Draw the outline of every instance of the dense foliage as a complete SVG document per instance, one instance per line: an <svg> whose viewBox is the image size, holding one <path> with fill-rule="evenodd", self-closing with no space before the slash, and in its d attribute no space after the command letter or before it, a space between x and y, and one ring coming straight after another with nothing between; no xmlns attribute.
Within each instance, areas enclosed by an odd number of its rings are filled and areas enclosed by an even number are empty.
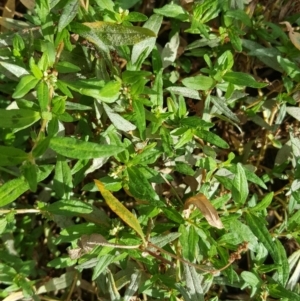
<svg viewBox="0 0 300 301"><path fill-rule="evenodd" d="M297 30L300 20L292 1L204 0L187 1L91 0L36 0L34 8L31 1L21 1L27 6L25 14L2 15L0 41L0 214L0 297L5 300L180 300L191 301L212 300L299 300L300 252L299 248L300 216L300 148L299 129L300 35Z"/></svg>

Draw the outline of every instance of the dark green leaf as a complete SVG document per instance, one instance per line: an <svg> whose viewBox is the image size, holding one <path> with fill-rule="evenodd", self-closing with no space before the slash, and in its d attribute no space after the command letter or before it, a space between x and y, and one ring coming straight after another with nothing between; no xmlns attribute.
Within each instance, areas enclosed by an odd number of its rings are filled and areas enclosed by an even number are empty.
<svg viewBox="0 0 300 301"><path fill-rule="evenodd" d="M185 222L183 218L179 212L174 209L170 207L162 207L161 209L168 219L169 219L179 224L183 224Z"/></svg>
<svg viewBox="0 0 300 301"><path fill-rule="evenodd" d="M228 82L239 86L243 86L255 88L262 88L268 85L266 84L257 82L251 75L244 73L240 72L236 72L230 71L232 72L227 72L223 77L224 80Z"/></svg>
<svg viewBox="0 0 300 301"><path fill-rule="evenodd" d="M260 218L250 213L246 213L245 217L249 227L261 243L263 244L270 254L275 262L276 263L279 261L278 250L268 230L265 225L264 220L264 218Z"/></svg>
<svg viewBox="0 0 300 301"><path fill-rule="evenodd" d="M80 5L80 0L70 0L65 3L65 4L61 14L60 17L58 24L58 31L60 32L74 19L78 12Z"/></svg>
<svg viewBox="0 0 300 301"><path fill-rule="evenodd" d="M234 113L229 109L225 99L213 96L210 97L210 98L213 103L219 111L233 121L237 123L240 123L240 121Z"/></svg>
<svg viewBox="0 0 300 301"><path fill-rule="evenodd" d="M36 192L37 188L38 180L37 178L38 166L32 163L27 161L26 163L22 165L22 172L29 186L29 188L32 192Z"/></svg>
<svg viewBox="0 0 300 301"><path fill-rule="evenodd" d="M145 140L145 136L146 124L145 110L143 105L138 99L134 99L136 100L133 100L133 105L134 115L136 122L136 124L140 134L142 140Z"/></svg>
<svg viewBox="0 0 300 301"><path fill-rule="evenodd" d="M6 146L0 146L0 166L12 166L17 165L28 159L28 154L22 150L17 148Z"/></svg>
<svg viewBox="0 0 300 301"><path fill-rule="evenodd" d="M93 207L92 205L78 200L74 200L70 199L71 200L63 200L57 201L50 205L43 208L46 211L54 214L68 216L80 216L84 214L88 214L92 212L93 211Z"/></svg>
<svg viewBox="0 0 300 301"><path fill-rule="evenodd" d="M249 193L248 186L248 184L245 172L241 164L239 163L238 162L236 172L233 181L233 187L234 189L232 191L233 198L235 202L240 204L244 204L246 200Z"/></svg>
<svg viewBox="0 0 300 301"><path fill-rule="evenodd" d="M69 199L73 186L72 179L71 171L66 159L62 156L57 156L57 160L55 168L55 173L54 177L53 188L58 199Z"/></svg>
<svg viewBox="0 0 300 301"><path fill-rule="evenodd" d="M128 184L129 190L132 195L138 199L145 200L151 202L151 200L157 201L159 198L150 184L147 179L138 167L133 166L127 168L127 171L129 179Z"/></svg>
<svg viewBox="0 0 300 301"><path fill-rule="evenodd" d="M30 187L27 181L22 177L21 178L17 178L9 181L4 184L0 187L0 207L2 207L14 201L21 195L29 189ZM37 182L39 182L45 179L51 172L54 166L50 165L43 165L45 166L40 166L39 171L37 177Z"/></svg>
<svg viewBox="0 0 300 301"><path fill-rule="evenodd" d="M197 136L205 141L217 146L225 149L229 148L229 145L221 138L217 135L209 131L203 130L195 130L195 135Z"/></svg>

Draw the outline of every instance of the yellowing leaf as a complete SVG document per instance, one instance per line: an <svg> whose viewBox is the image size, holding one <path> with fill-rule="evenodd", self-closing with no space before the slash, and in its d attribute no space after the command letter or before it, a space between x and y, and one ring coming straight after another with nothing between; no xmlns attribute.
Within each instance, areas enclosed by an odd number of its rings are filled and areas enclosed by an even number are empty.
<svg viewBox="0 0 300 301"><path fill-rule="evenodd" d="M289 37L291 41L296 48L300 50L300 33L294 32L294 30L290 23L285 21L286 22L282 22L279 24L285 24L288 32Z"/></svg>
<svg viewBox="0 0 300 301"><path fill-rule="evenodd" d="M224 227L220 219L216 210L212 205L205 195L201 193L198 194L187 199L185 203L184 208L186 209L191 205L193 205L197 207L201 212L204 216L207 221L210 225L219 229L225 228Z"/></svg>
<svg viewBox="0 0 300 301"><path fill-rule="evenodd" d="M291 41L296 48L300 50L300 33L299 33L292 31L290 32L289 33L289 37Z"/></svg>
<svg viewBox="0 0 300 301"><path fill-rule="evenodd" d="M145 244L145 238L143 232L139 223L137 219L118 199L114 197L110 191L106 189L102 183L98 180L95 179L94 181L97 187L101 193L106 202L112 211L116 213L122 220L138 233L138 234L142 239Z"/></svg>

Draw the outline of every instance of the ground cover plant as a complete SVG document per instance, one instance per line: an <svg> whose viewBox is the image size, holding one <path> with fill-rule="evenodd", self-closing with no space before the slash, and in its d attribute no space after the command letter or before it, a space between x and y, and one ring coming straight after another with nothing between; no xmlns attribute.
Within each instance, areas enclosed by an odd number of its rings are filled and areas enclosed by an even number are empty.
<svg viewBox="0 0 300 301"><path fill-rule="evenodd" d="M210 300L299 300L300 251L299 246L300 216L299 210L300 148L299 129L300 35L297 31L300 24L297 1L197 0L193 1L85 0L43 0L18 2L9 0L3 3L0 42L0 259L0 297L4 300L177 300L193 301Z"/></svg>

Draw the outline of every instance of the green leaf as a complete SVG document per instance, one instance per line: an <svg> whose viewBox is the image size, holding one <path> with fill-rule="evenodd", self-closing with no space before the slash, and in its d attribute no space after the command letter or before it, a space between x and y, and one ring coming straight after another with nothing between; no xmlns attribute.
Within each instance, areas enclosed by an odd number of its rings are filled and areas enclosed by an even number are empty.
<svg viewBox="0 0 300 301"><path fill-rule="evenodd" d="M57 161L55 167L55 173L54 177L53 188L55 192L57 198L65 199L69 199L73 186L72 179L71 171L66 159L62 156L58 155L60 156L57 156Z"/></svg>
<svg viewBox="0 0 300 301"><path fill-rule="evenodd" d="M20 77L25 76L23 75L28 75L29 73L26 69L20 66L6 62L0 62L0 65L8 71L15 76L19 78Z"/></svg>
<svg viewBox="0 0 300 301"><path fill-rule="evenodd" d="M40 69L36 64L32 56L29 61L30 70L31 72L35 77L35 78L39 80L43 78L43 73Z"/></svg>
<svg viewBox="0 0 300 301"><path fill-rule="evenodd" d="M78 0L70 0L65 3L61 14L59 19L58 26L58 31L60 32L74 19L78 12L80 5L80 1Z"/></svg>
<svg viewBox="0 0 300 301"><path fill-rule="evenodd" d="M187 265L189 264L184 264L184 276L187 288L190 298L191 301L204 301L204 296L203 289L201 283L201 275L199 275L194 267Z"/></svg>
<svg viewBox="0 0 300 301"><path fill-rule="evenodd" d="M74 110L79 111L92 110L92 107L77 103L68 101L65 101L65 109L68 110Z"/></svg>
<svg viewBox="0 0 300 301"><path fill-rule="evenodd" d="M97 98L102 101L106 103L111 103L116 101L119 97L120 93L121 83L118 81L110 81L101 89L98 97Z"/></svg>
<svg viewBox="0 0 300 301"><path fill-rule="evenodd" d="M12 97L16 99L21 98L24 96L31 90L36 86L39 81L39 79L37 79L32 75L29 74L22 77L17 86L14 93L13 93Z"/></svg>
<svg viewBox="0 0 300 301"><path fill-rule="evenodd" d="M234 179L233 180L233 187L234 189L232 191L233 198L235 202L240 204L244 204L246 200L249 193L248 186L248 184L245 172L241 164L239 162L237 165L237 168Z"/></svg>
<svg viewBox="0 0 300 301"><path fill-rule="evenodd" d="M89 23L82 23L90 29L89 31L82 32L79 34L88 40L93 43L95 43L95 39L94 36L101 39L106 45L116 46L129 45L133 45L145 39L152 37L156 37L156 34L151 30L147 28L138 27L134 26L127 26L119 25L114 23L100 21Z"/></svg>
<svg viewBox="0 0 300 301"><path fill-rule="evenodd" d="M40 119L40 113L32 110L22 109L14 109L10 110L0 109L0 128L6 128L21 129L29 127L31 125Z"/></svg>
<svg viewBox="0 0 300 301"><path fill-rule="evenodd" d="M165 90L167 90L177 95L183 95L181 96L186 97L199 100L201 99L198 91L194 89L183 87L171 86L173 87L169 87Z"/></svg>
<svg viewBox="0 0 300 301"><path fill-rule="evenodd" d="M65 61L60 61L62 62L58 62L55 67L56 67L56 70L60 73L72 73L81 71L81 68L69 62Z"/></svg>
<svg viewBox="0 0 300 301"><path fill-rule="evenodd" d="M234 10L228 10L225 15L227 17L228 17L242 21L242 25L243 24L250 27L252 26L252 22L251 19L248 14L244 11L240 9L236 9Z"/></svg>
<svg viewBox="0 0 300 301"><path fill-rule="evenodd" d="M226 141L225 141L217 135L209 131L203 130L194 130L195 135L197 136L205 141L217 146L225 149L229 148L229 146Z"/></svg>
<svg viewBox="0 0 300 301"><path fill-rule="evenodd" d="M66 107L66 101L67 97L65 96L56 96L52 98L52 108L51 112L57 115L60 115L65 113Z"/></svg>
<svg viewBox="0 0 300 301"><path fill-rule="evenodd" d="M50 137L46 137L48 138L40 139L38 142L35 146L33 150L32 149L32 154L33 158L36 158L43 155L48 148L49 146L50 141Z"/></svg>
<svg viewBox="0 0 300 301"><path fill-rule="evenodd" d="M163 75L163 69L161 69L156 75L155 80L153 86L153 90L157 93L154 95L150 95L151 103L152 101L153 106L158 107L162 107L163 105L163 78L162 73Z"/></svg>
<svg viewBox="0 0 300 301"><path fill-rule="evenodd" d="M103 107L108 117L116 128L119 130L126 132L132 131L136 129L136 126L127 120L125 119L119 114L113 111L109 106L104 103L103 102Z"/></svg>
<svg viewBox="0 0 300 301"><path fill-rule="evenodd" d="M173 155L173 151L172 147L173 143L169 130L163 126L161 127L160 128L160 132L159 132L161 139L163 149L166 154L170 157L174 156Z"/></svg>
<svg viewBox="0 0 300 301"><path fill-rule="evenodd" d="M291 107L287 107L286 110L287 113L297 120L300 121L300 109L299 107L295 107L293 106Z"/></svg>
<svg viewBox="0 0 300 301"><path fill-rule="evenodd" d="M138 167L132 166L127 168L128 178L129 176L128 186L129 190L132 195L138 199L145 200L151 202L151 200L158 201L159 199L158 195L157 195L145 176L144 175Z"/></svg>
<svg viewBox="0 0 300 301"><path fill-rule="evenodd" d="M193 176L195 173L195 172L192 167L188 164L184 162L177 161L175 167L175 169L176 171L181 173L187 175Z"/></svg>
<svg viewBox="0 0 300 301"><path fill-rule="evenodd" d="M139 130L140 136L142 140L145 140L146 122L145 109L143 104L137 99L133 99L132 106L133 104L134 116L138 130Z"/></svg>
<svg viewBox="0 0 300 301"><path fill-rule="evenodd" d="M274 193L275 192L271 192L269 193L265 196L264 197L255 207L249 208L250 212L261 211L265 210L271 203L273 199Z"/></svg>
<svg viewBox="0 0 300 301"><path fill-rule="evenodd" d="M255 88L262 88L268 85L265 83L260 83L255 80L251 75L245 73L239 72L235 72L229 71L231 72L227 72L223 77L223 80L228 82L239 86L243 86Z"/></svg>
<svg viewBox="0 0 300 301"><path fill-rule="evenodd" d="M105 271L109 264L111 264L114 260L115 256L110 254L105 254L98 258L97 263L97 264L94 269L92 277L92 280L95 280ZM114 300L116 300L115 298Z"/></svg>
<svg viewBox="0 0 300 301"><path fill-rule="evenodd" d="M87 159L105 157L109 157L114 155L124 150L122 147L111 145L101 145L96 143L88 142L69 137L55 137L50 140L50 147L59 154L68 157L78 159Z"/></svg>
<svg viewBox="0 0 300 301"><path fill-rule="evenodd" d="M59 215L70 216L80 216L82 215L91 213L93 210L93 206L90 204L78 200L74 200L70 199L72 200L63 200L57 201L50 205L44 207L42 210L45 211L55 214Z"/></svg>
<svg viewBox="0 0 300 301"><path fill-rule="evenodd" d="M265 225L264 220L264 218L258 217L250 213L246 213L245 216L246 221L251 230L261 243L263 244L270 254L276 264L279 260L279 256L278 255L277 248L268 230Z"/></svg>
<svg viewBox="0 0 300 301"><path fill-rule="evenodd" d="M267 189L267 187L261 178L258 177L254 172L255 171L249 170L246 166L242 166L246 175L248 181L252 182L252 183L256 184L265 189ZM230 166L226 166L226 168L234 174L236 174L237 170L237 166L236 165L232 165Z"/></svg>
<svg viewBox="0 0 300 301"><path fill-rule="evenodd" d="M179 224L184 224L185 220L184 219L179 212L174 209L175 208L167 207L162 207L161 209L168 219L169 219Z"/></svg>
<svg viewBox="0 0 300 301"><path fill-rule="evenodd" d="M131 63L135 66L134 70L140 70L141 65L151 52L155 46L156 40L157 39L153 37L142 41L137 44L134 45L132 51L131 59ZM162 23L163 17L158 15L154 14L146 21L143 27L143 28L147 28L149 29L157 35Z"/></svg>
<svg viewBox="0 0 300 301"><path fill-rule="evenodd" d="M49 91L47 83L43 82L45 81L40 81L37 86L37 96L42 113L44 111L48 111L49 99Z"/></svg>
<svg viewBox="0 0 300 301"><path fill-rule="evenodd" d="M36 192L38 183L37 178L38 167L37 165L27 161L26 163L22 165L22 172L29 186L29 188L32 192Z"/></svg>
<svg viewBox="0 0 300 301"><path fill-rule="evenodd" d="M22 150L17 148L6 146L0 146L0 166L12 166L17 165L28 159L28 154Z"/></svg>
<svg viewBox="0 0 300 301"><path fill-rule="evenodd" d="M103 81L95 81L81 80L79 81L70 81L66 82L60 81L60 84L64 85L65 84L69 88L80 93L80 94L92 97L98 99L101 97L100 91L103 86Z"/></svg>
<svg viewBox="0 0 300 301"><path fill-rule="evenodd" d="M187 12L184 10L182 6L175 4L167 4L161 8L155 9L154 10L155 13L170 18L174 18L183 21L187 21L189 20L189 16Z"/></svg>
<svg viewBox="0 0 300 301"><path fill-rule="evenodd" d="M299 294L288 289L279 284L268 284L266 289L268 289L270 296L274 297L275 298L282 298L282 300L287 301L300 301L300 296Z"/></svg>
<svg viewBox="0 0 300 301"><path fill-rule="evenodd" d="M278 250L278 261L276 262L278 265L277 272L274 276L274 277L281 285L286 286L287 282L289 278L290 270L289 263L287 257L286 251L285 249L279 240L276 240L275 242L277 250Z"/></svg>
<svg viewBox="0 0 300 301"><path fill-rule="evenodd" d="M9 181L4 184L0 187L0 207L2 207L14 201L21 195L29 189L30 187L28 183L25 179L26 178L20 177L22 178L17 178ZM43 165L45 166L40 166L37 177L37 182L39 182L43 180L48 177L54 167L51 165Z"/></svg>
<svg viewBox="0 0 300 301"><path fill-rule="evenodd" d="M169 233L156 236L150 238L150 242L155 245L161 248L170 243L176 239L181 236L181 233L176 232L173 232ZM165 208L167 207L162 207ZM183 221L184 223L184 220Z"/></svg>
<svg viewBox="0 0 300 301"><path fill-rule="evenodd" d="M94 180L95 183L102 195L108 205L112 211L116 214L128 225L137 232L137 233L142 239L145 244L145 239L144 234L140 225L137 219L125 206L108 191L100 181L96 180Z"/></svg>
<svg viewBox="0 0 300 301"><path fill-rule="evenodd" d="M240 121L234 113L229 109L225 99L214 96L210 96L210 98L213 103L219 111L233 121L237 123L240 123Z"/></svg>
<svg viewBox="0 0 300 301"><path fill-rule="evenodd" d="M242 42L240 36L239 38L239 33L238 31L231 28L229 28L228 31L228 35L231 43L233 47L236 51L241 52L242 50Z"/></svg>
<svg viewBox="0 0 300 301"><path fill-rule="evenodd" d="M139 165L137 164L145 165L154 164L159 157L160 157L161 153L159 150L154 148L156 145L156 143L152 143L146 147L140 152L134 156L132 160L130 162L131 165Z"/></svg>
<svg viewBox="0 0 300 301"><path fill-rule="evenodd" d="M129 301L133 299L135 297L133 297L137 290L139 289L141 280L143 275L141 270L137 269L136 268L132 274L131 274L130 278L130 282L127 287L124 296L124 301Z"/></svg>
<svg viewBox="0 0 300 301"><path fill-rule="evenodd" d="M177 56L178 48L180 44L180 41L179 34L177 31L171 38L169 42L165 44L165 46L162 51L161 55L161 59L163 64L163 68L165 68L169 66L176 60Z"/></svg>
<svg viewBox="0 0 300 301"><path fill-rule="evenodd" d="M180 148L192 140L194 135L193 131L191 129L187 129L182 135L181 137L174 147L175 149L179 149Z"/></svg>
<svg viewBox="0 0 300 301"><path fill-rule="evenodd" d="M216 83L215 82L213 78L207 76L199 75L200 76L188 77L183 79L182 81L183 85L187 87L187 88L204 91L207 91L213 88Z"/></svg>
<svg viewBox="0 0 300 301"><path fill-rule="evenodd" d="M130 22L143 22L147 21L148 17L145 15L141 13L137 12L131 12L126 16L125 20L129 21Z"/></svg>

